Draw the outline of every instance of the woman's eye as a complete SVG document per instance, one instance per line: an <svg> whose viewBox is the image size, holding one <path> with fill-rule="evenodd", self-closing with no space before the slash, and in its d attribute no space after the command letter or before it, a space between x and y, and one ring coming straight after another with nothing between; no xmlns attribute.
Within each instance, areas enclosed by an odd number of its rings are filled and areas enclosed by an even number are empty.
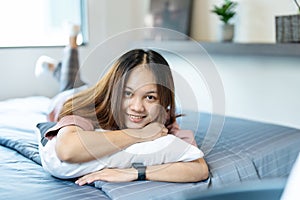
<svg viewBox="0 0 300 200"><path fill-rule="evenodd" d="M124 94L125 97L131 97L132 96L132 92L128 91L125 91Z"/></svg>
<svg viewBox="0 0 300 200"><path fill-rule="evenodd" d="M149 94L146 98L151 101L156 101L157 98L154 96L150 95Z"/></svg>

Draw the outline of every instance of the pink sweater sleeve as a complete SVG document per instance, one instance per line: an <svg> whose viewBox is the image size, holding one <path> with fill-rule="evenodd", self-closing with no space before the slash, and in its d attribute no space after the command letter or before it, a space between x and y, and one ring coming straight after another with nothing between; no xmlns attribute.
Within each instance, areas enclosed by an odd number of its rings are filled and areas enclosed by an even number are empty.
<svg viewBox="0 0 300 200"><path fill-rule="evenodd" d="M94 128L91 122L91 121L88 120L82 117L75 115L68 115L70 116L66 116L59 120L57 124L51 128L46 132L45 136L47 139L51 139L55 136L56 136L59 130L64 127L70 125L74 125L79 127L86 131L90 131L94 130Z"/></svg>

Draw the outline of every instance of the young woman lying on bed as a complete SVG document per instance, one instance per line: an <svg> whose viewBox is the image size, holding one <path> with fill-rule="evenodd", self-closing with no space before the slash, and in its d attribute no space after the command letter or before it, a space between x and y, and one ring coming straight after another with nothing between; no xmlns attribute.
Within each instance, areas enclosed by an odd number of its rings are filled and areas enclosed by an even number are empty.
<svg viewBox="0 0 300 200"><path fill-rule="evenodd" d="M43 66L55 72L54 75L60 80L62 93L58 95L52 111L49 115L49 122L37 124L42 136L39 148L43 167L54 176L61 178L69 178L80 177L75 183L82 185L99 180L117 182L140 180L165 181L172 182L197 182L208 178L208 168L201 151L196 145L192 131L186 130L180 130L176 122L174 88L174 83L170 68L166 60L158 53L152 50L134 49L124 54L117 60L106 74L98 83L91 87L85 87L78 74L79 70L76 40L76 33L70 36L70 45L65 52L67 57L57 68L40 61L38 66Z"/></svg>

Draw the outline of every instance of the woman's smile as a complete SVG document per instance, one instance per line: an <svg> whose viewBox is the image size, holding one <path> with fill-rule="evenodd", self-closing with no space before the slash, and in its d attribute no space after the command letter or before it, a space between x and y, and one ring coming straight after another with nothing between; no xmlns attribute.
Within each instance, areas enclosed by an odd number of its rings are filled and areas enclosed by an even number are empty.
<svg viewBox="0 0 300 200"><path fill-rule="evenodd" d="M145 117L146 119L146 116L138 115L128 114L129 120L135 123L140 123Z"/></svg>

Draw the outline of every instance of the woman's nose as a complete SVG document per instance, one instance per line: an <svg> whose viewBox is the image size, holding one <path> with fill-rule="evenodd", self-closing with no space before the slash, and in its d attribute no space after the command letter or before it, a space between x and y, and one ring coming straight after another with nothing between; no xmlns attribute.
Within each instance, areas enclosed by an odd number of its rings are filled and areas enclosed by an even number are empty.
<svg viewBox="0 0 300 200"><path fill-rule="evenodd" d="M136 98L132 98L130 102L130 109L137 112L143 112L144 110L143 100L139 98L135 97Z"/></svg>

